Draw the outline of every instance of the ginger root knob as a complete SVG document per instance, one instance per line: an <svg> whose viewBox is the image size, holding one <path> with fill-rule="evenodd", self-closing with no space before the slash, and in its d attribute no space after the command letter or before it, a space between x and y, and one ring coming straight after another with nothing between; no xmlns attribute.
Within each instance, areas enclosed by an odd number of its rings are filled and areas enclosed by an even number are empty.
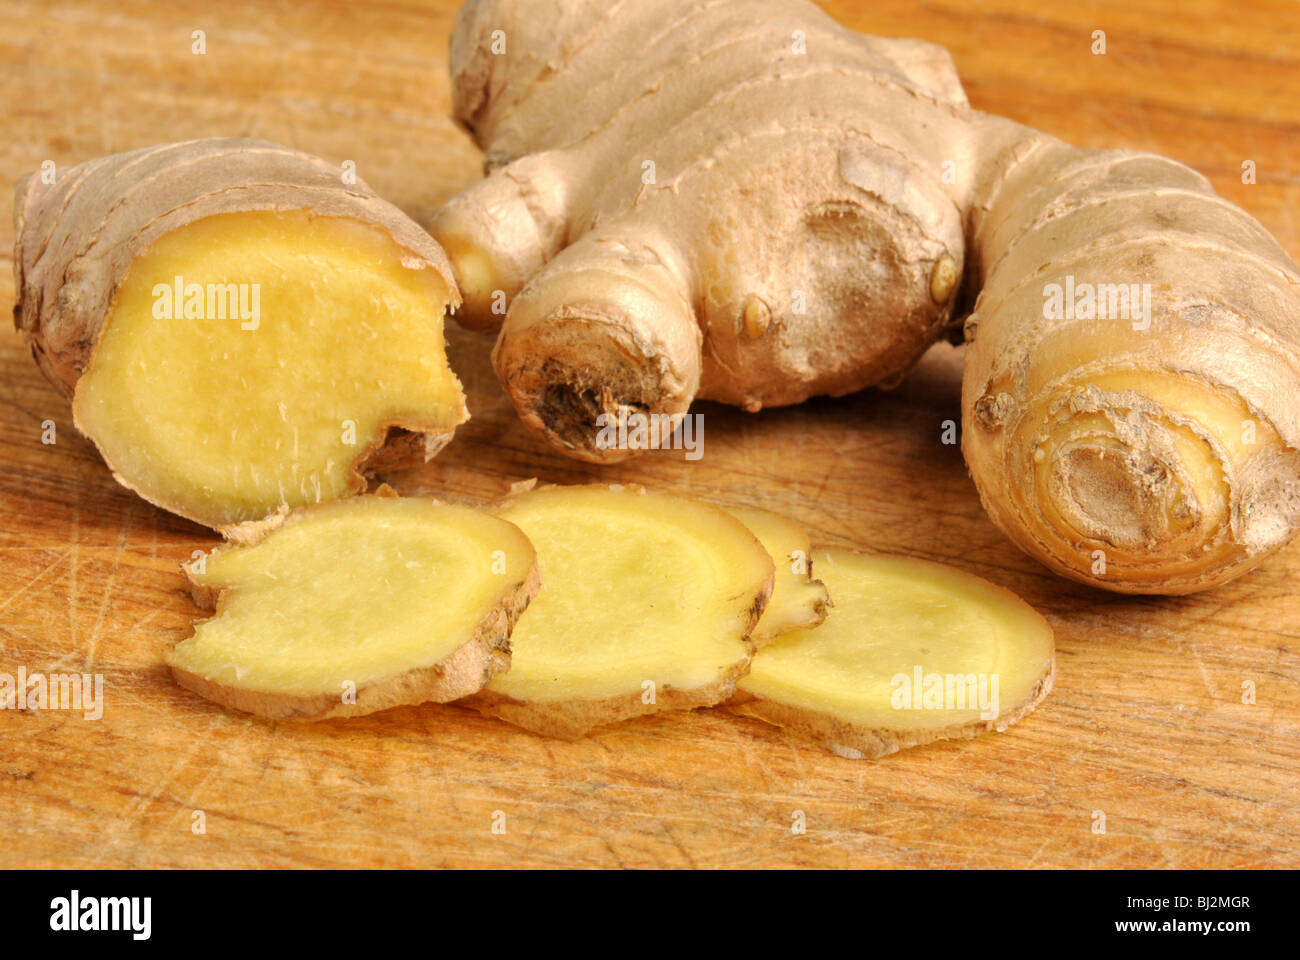
<svg viewBox="0 0 1300 960"><path fill-rule="evenodd" d="M936 304L942 305L947 303L955 290L958 277L956 264L952 257L946 254L935 263L930 279L930 293Z"/></svg>

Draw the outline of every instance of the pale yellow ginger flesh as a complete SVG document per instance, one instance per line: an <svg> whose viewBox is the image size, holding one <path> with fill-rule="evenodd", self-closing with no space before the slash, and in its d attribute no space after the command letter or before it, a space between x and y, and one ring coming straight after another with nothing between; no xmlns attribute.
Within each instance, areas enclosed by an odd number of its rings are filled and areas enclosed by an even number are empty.
<svg viewBox="0 0 1300 960"><path fill-rule="evenodd" d="M811 628L825 620L829 601L825 584L812 578L812 552L807 534L797 523L769 511L751 507L727 507L728 511L748 527L775 562L775 575L772 596L751 638L756 647L761 647L777 637L797 628Z"/></svg>
<svg viewBox="0 0 1300 960"><path fill-rule="evenodd" d="M989 730L1003 730L1033 708L1050 691L1054 661L1053 632L1045 620L1012 593L954 568L923 561L818 549L815 553L816 566L836 604L823 624L814 629L796 629L756 653L750 673L738 683L741 693L734 709L811 738L844 757L875 757L939 739L970 737Z"/></svg>
<svg viewBox="0 0 1300 960"><path fill-rule="evenodd" d="M353 468L398 424L434 434L451 431L464 417L462 388L447 364L441 323L450 294L437 272L404 267L404 251L379 227L344 218L312 216L308 211L253 211L213 215L165 234L133 263L118 291L88 369L78 383L74 402L77 421L119 475L147 498L215 527L263 517L282 504L297 506L354 493L361 483Z"/></svg>
<svg viewBox="0 0 1300 960"><path fill-rule="evenodd" d="M579 486L541 488L503 501L493 512L519 526L536 545L544 587L514 633L512 666L473 701L479 709L543 734L573 738L597 725L659 710L712 705L730 697L753 652L748 636L771 594L774 564L745 525L718 508L678 497L618 487Z"/></svg>
<svg viewBox="0 0 1300 960"><path fill-rule="evenodd" d="M253 545L227 545L187 569L197 600L209 606L218 594L216 617L198 624L192 637L177 645L168 661L179 683L223 705L273 718L317 719L369 713L396 705L452 700L479 690L493 674L509 666L509 630L538 587L535 552L524 534L509 522L470 508L417 499L362 497L296 510L281 525L259 524L252 528Z"/></svg>

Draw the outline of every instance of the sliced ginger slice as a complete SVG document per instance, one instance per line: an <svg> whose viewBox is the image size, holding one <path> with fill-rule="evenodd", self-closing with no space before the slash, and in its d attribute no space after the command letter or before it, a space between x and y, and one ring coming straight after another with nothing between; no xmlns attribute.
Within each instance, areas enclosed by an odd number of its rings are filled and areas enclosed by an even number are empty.
<svg viewBox="0 0 1300 960"><path fill-rule="evenodd" d="M476 691L509 665L510 630L539 587L535 550L515 525L480 511L433 501L379 496L339 501L294 511L280 522L249 525L250 544L221 546L204 560L186 566L196 602L217 614L197 624L193 636L177 645L168 661L180 684L221 705L275 719L318 719L366 714L398 705L451 701Z"/></svg>
<svg viewBox="0 0 1300 960"><path fill-rule="evenodd" d="M808 535L797 523L767 510L748 507L727 507L728 511L748 527L772 558L775 565L774 587L771 598L751 636L756 649L793 629L814 627L824 621L830 601L823 581L812 579L812 552Z"/></svg>
<svg viewBox="0 0 1300 960"><path fill-rule="evenodd" d="M73 402L76 420L123 482L154 502L216 528L267 516L282 504L297 506L340 497L365 488L358 469L398 426L419 435L419 453L430 457L466 417L461 386L447 364L441 321L451 293L437 271L404 267L405 251L381 228L347 218L318 216L299 211L225 213L194 221L161 237L129 266ZM186 290L203 292L192 308L203 317L186 316Z"/></svg>
<svg viewBox="0 0 1300 960"><path fill-rule="evenodd" d="M596 726L655 711L714 705L731 696L753 653L748 636L771 594L774 569L770 558L744 524L716 507L674 496L623 488L596 485L540 488L511 498L492 508L497 515L518 525L537 547L544 588L514 632L512 666L469 702L482 711L542 734L574 739Z"/></svg>
<svg viewBox="0 0 1300 960"><path fill-rule="evenodd" d="M841 550L817 550L817 566L836 604L824 623L815 629L795 629L758 652L731 708L815 740L843 757L872 758L941 739L972 737L988 730L1002 731L1036 707L1051 689L1054 669L1053 631L1044 619L1012 593L954 568L918 560L857 554Z"/></svg>

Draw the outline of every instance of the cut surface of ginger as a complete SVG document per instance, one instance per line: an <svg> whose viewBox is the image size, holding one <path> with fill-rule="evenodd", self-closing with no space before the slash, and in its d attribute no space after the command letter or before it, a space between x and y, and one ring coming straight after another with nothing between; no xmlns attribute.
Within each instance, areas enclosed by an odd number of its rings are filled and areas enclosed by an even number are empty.
<svg viewBox="0 0 1300 960"><path fill-rule="evenodd" d="M511 523L470 508L417 499L361 497L296 510L250 545L227 545L186 568L197 601L210 608L216 600L216 617L197 624L193 636L177 645L168 661L180 684L224 705L270 717L319 718L367 713L401 704L453 700L478 690L509 662L509 634L515 620L537 590L536 554L525 535ZM346 702L348 692L355 692L355 704Z"/></svg>
<svg viewBox="0 0 1300 960"><path fill-rule="evenodd" d="M716 507L678 497L615 486L544 487L511 498L492 508L495 514L518 525L536 545L544 587L514 632L511 671L497 676L473 703L483 711L544 734L576 738L593 726L659 710L711 705L729 697L753 654L748 635L771 593L774 565L746 526Z"/></svg>
<svg viewBox="0 0 1300 960"><path fill-rule="evenodd" d="M434 270L403 267L404 250L381 228L342 217L314 216L304 211L213 214L163 235L133 262L119 288L89 367L77 386L73 407L79 427L96 442L108 463L146 498L213 527L262 518L282 504L297 506L347 495L363 488L354 470L396 425L435 439L466 419L462 388L446 362L442 323L450 292Z"/></svg>
<svg viewBox="0 0 1300 960"><path fill-rule="evenodd" d="M812 551L807 534L797 523L767 510L747 507L727 507L728 511L743 523L755 535L774 561L775 567L774 585L771 598L751 636L754 646L760 647L793 629L815 627L825 619L830 601L824 582L812 578Z"/></svg>
<svg viewBox="0 0 1300 960"><path fill-rule="evenodd" d="M824 623L814 629L797 629L778 638L755 655L749 674L740 681L736 711L771 722L813 739L845 757L874 757L935 740L971 736L989 730L1003 730L1033 708L1050 691L1054 661L1053 631L1044 619L1014 594L960 570L926 561L817 549L814 553L817 569L835 603Z"/></svg>

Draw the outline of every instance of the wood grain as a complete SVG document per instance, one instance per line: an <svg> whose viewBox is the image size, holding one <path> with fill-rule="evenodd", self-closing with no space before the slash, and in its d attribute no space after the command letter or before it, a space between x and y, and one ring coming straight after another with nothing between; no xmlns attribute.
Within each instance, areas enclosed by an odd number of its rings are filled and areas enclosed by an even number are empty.
<svg viewBox="0 0 1300 960"><path fill-rule="evenodd" d="M1061 581L1021 554L985 519L956 447L940 444L941 422L958 417L960 351L937 347L900 389L749 415L705 404L705 457L694 464L664 452L604 471L554 457L519 428L486 364L487 339L454 331L451 359L467 384L474 419L427 469L391 478L399 490L473 501L499 495L516 479L635 481L699 496L778 509L805 522L817 541L948 561L1017 591L1049 617L1059 636L1058 686L1043 707L1004 736L925 747L872 763L842 760L760 723L713 712L639 719L573 744L540 739L457 707L404 708L369 718L304 727L230 715L173 685L161 663L195 615L176 565L215 540L206 531L154 509L116 485L14 333L0 333L0 670L102 672L108 704L100 721L74 713L0 711L0 866L882 866L1223 867L1300 865L1300 595L1300 546L1223 589L1186 599L1125 599ZM0 250L9 255L12 181L49 158L60 165L161 141L222 134L271 137L338 161L353 159L371 185L420 219L478 176L478 153L449 120L445 49L455 2L313 3L0 1ZM1106 2L1043 5L1032 0L842 2L827 9L865 32L928 37L952 48L973 102L1084 145L1152 148L1199 167L1300 257L1300 22L1294 2ZM1107 56L1088 53L1094 29L1107 31ZM1241 184L1241 162L1255 160L1259 183ZM190 53L194 29L206 31L207 55ZM41 443L43 420L57 424L57 443ZM794 811L805 812L807 833L791 832ZM204 811L206 834L193 833L194 811ZM1106 815L1106 834L1093 833L1095 811ZM12 280L3 278L0 301L12 303ZM505 814L505 833L492 833L495 811ZM1248 681L1258 702L1241 702Z"/></svg>

